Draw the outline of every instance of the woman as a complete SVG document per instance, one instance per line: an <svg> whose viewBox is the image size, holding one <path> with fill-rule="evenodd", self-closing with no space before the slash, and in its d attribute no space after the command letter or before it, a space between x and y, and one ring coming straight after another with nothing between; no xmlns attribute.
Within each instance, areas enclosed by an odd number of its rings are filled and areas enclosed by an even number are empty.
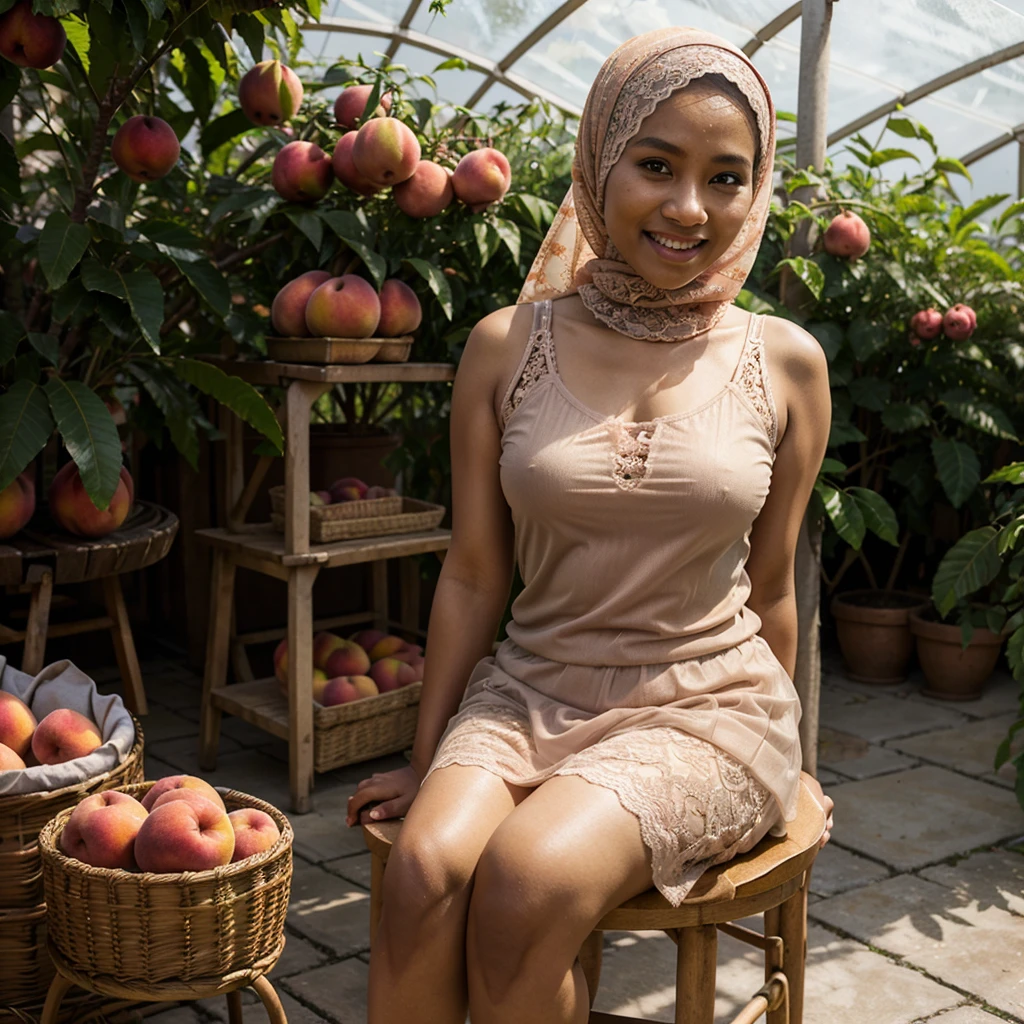
<svg viewBox="0 0 1024 1024"><path fill-rule="evenodd" d="M630 40L608 58L591 90L581 121L571 191L528 277L519 305L490 314L474 328L460 363L452 403L453 532L431 613L419 724L410 767L364 779L349 802L348 823L407 815L385 874L382 915L370 966L369 1024L462 1024L468 1007L473 1024L568 1024L587 1020L588 992L576 954L595 923L611 908L654 885L677 906L705 868L749 849L794 815L800 767L793 562L799 527L826 445L831 413L826 361L816 340L786 320L752 316L732 304L753 262L767 217L774 150L774 113L767 87L744 55L719 38L687 29L665 29ZM503 643L492 657L491 643L507 599L514 557L525 580Z"/></svg>

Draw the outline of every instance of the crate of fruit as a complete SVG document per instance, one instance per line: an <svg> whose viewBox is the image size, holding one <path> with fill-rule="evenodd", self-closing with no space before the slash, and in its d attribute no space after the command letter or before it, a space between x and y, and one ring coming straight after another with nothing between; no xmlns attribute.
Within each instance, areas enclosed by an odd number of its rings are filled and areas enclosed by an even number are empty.
<svg viewBox="0 0 1024 1024"><path fill-rule="evenodd" d="M346 639L328 632L317 633L313 640L314 766L319 773L409 748L415 737L424 663L423 647L382 631L370 629L358 631ZM287 641L282 639L274 654L275 675L283 697L287 697Z"/></svg>
<svg viewBox="0 0 1024 1024"><path fill-rule="evenodd" d="M208 987L223 979L261 976L273 966L282 951L292 869L293 832L286 816L272 805L239 791L216 789L194 776L175 776L96 794L78 807L64 810L42 828L39 839L48 916L48 937L62 970L88 978L93 991L173 998L185 986Z"/></svg>

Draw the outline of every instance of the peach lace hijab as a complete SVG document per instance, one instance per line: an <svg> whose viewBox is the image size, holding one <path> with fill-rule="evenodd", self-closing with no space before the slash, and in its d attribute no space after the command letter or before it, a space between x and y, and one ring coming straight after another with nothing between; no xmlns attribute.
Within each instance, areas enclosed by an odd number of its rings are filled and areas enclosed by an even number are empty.
<svg viewBox="0 0 1024 1024"><path fill-rule="evenodd" d="M617 48L606 60L588 94L580 124L572 171L573 183L546 236L517 301L521 303L578 293L587 309L614 330L639 340L677 342L701 335L715 325L738 294L754 262L768 216L775 146L775 112L767 85L744 53L719 37L690 28L666 28L637 36ZM652 285L623 260L609 239L603 218L605 183L611 169L644 121L667 96L705 74L720 74L736 85L749 101L759 128L759 166L750 215L728 250L702 275L680 288L665 291Z"/></svg>

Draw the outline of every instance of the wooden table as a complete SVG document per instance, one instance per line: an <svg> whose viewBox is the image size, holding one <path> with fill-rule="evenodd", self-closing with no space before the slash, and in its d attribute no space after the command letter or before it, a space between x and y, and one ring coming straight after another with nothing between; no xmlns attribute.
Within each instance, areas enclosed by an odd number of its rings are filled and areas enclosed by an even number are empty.
<svg viewBox="0 0 1024 1024"><path fill-rule="evenodd" d="M33 527L0 544L0 582L9 593L29 593L30 599L26 629L20 630L0 624L0 644L24 642L22 671L34 676L43 668L47 638L69 636L109 628L124 686L126 706L138 716L149 712L119 575L146 567L162 559L169 550L178 529L178 519L173 513L155 504L138 500L121 528L99 539L78 538L61 530L41 516L33 520ZM107 615L73 622L50 624L49 619L54 585L78 583L102 579Z"/></svg>
<svg viewBox="0 0 1024 1024"><path fill-rule="evenodd" d="M285 533L277 533L267 524L247 524L245 518L273 460L262 456L247 481L243 470L243 425L233 416L227 422L227 527L197 531L196 536L214 548L211 605L201 713L199 765L207 770L215 768L222 711L237 714L275 736L287 732L292 810L299 813L309 812L314 778L313 755L312 637L314 629L371 621L386 632L392 625L421 633L405 619L412 606L405 593L418 579L403 572L403 615L397 622L388 619L387 559L444 551L450 542L450 531L441 529L311 545L309 531L309 422L312 403L338 383L453 381L456 367L441 363L370 363L347 365L288 364L272 360L209 359L215 366L253 384L286 387L285 401L278 415L285 429ZM238 566L284 580L288 587L286 628L241 636L233 634L234 584ZM313 623L312 586L322 568L373 562L373 610ZM245 643L272 640L283 634L288 640L288 699L270 708L265 685L227 686L228 661L233 659L237 677L246 685L254 682L242 649Z"/></svg>

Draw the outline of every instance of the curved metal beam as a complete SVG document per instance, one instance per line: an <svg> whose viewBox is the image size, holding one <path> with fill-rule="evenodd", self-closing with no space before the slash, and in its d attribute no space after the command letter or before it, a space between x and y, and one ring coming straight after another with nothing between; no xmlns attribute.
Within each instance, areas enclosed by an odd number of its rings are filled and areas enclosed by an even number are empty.
<svg viewBox="0 0 1024 1024"><path fill-rule="evenodd" d="M787 27L800 16L803 4L802 0L798 0L787 9L778 15L762 28L741 48L746 55L750 57L759 50L761 46Z"/></svg>
<svg viewBox="0 0 1024 1024"><path fill-rule="evenodd" d="M1016 141L1020 142L1024 136L1024 121L973 150L961 158L962 163L967 166L988 156L1007 145Z"/></svg>
<svg viewBox="0 0 1024 1024"><path fill-rule="evenodd" d="M924 84L897 96L845 125L831 134L828 139L829 146L856 132L881 117L894 111L899 105L907 106L936 92L941 89L987 69L1014 59L1024 54L1024 40L1000 50L944 74Z"/></svg>
<svg viewBox="0 0 1024 1024"><path fill-rule="evenodd" d="M562 4L550 15L540 23L497 63L498 68L505 72L541 39L553 30L586 2L586 0L565 0ZM489 75L464 105L472 109L494 83L495 79Z"/></svg>
<svg viewBox="0 0 1024 1024"><path fill-rule="evenodd" d="M573 116L580 116L581 109L518 75L499 68L498 63L447 42L407 28L363 21L337 18L327 18L317 22L308 22L301 24L300 29L374 36L389 36L399 44L406 44L429 51L444 57L458 57L465 61L467 66L488 76L495 82L499 82L529 99L539 97Z"/></svg>
<svg viewBox="0 0 1024 1024"><path fill-rule="evenodd" d="M422 0L410 0L409 4L399 24L400 29L408 29L422 4ZM387 49L386 54L389 61L393 58L400 44L396 38L392 38L391 42Z"/></svg>

